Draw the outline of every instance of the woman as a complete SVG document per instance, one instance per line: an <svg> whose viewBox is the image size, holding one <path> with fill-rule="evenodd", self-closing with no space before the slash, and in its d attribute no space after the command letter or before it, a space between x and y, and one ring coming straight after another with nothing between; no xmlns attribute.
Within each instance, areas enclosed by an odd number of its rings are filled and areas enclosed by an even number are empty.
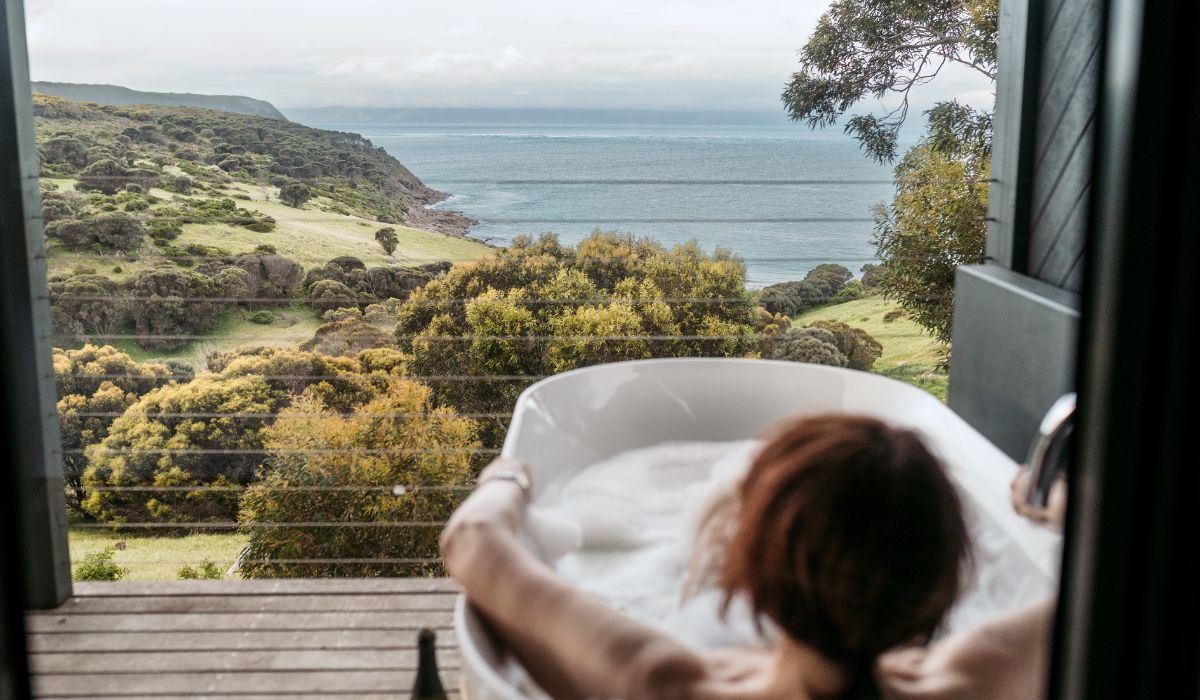
<svg viewBox="0 0 1200 700"><path fill-rule="evenodd" d="M958 594L970 545L957 493L938 463L915 434L863 417L828 415L791 422L774 432L758 454L740 486L734 520L715 530L727 532L714 574L728 604L743 595L759 620L768 620L782 633L774 651L740 649L698 653L566 583L517 541L529 479L524 466L499 459L481 473L478 489L451 518L441 542L447 568L506 645L544 689L556 698L738 698L742 699L862 697L872 692L872 669L887 648L930 638Z"/></svg>

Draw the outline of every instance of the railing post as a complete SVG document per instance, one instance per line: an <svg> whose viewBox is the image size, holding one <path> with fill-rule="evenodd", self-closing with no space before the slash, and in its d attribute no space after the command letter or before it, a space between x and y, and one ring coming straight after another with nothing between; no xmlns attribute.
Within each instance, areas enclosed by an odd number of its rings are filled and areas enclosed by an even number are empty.
<svg viewBox="0 0 1200 700"><path fill-rule="evenodd" d="M16 533L26 608L55 607L72 594L60 438L50 351L51 326L46 291L46 271L38 179L39 161L35 145L22 0L0 0L0 229L0 382L0 415L3 419L4 451L0 465L16 489L18 527Z"/></svg>

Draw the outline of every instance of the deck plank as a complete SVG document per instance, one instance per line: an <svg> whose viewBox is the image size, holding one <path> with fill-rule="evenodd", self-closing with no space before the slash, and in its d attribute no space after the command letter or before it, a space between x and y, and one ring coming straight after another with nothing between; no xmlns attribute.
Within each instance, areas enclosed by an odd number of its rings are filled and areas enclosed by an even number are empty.
<svg viewBox="0 0 1200 700"><path fill-rule="evenodd" d="M132 612L126 613L71 615L38 615L28 617L28 631L34 633L131 631L282 630L396 629L418 629L422 627L446 627L452 623L452 613L448 611L368 612L240 613L160 614Z"/></svg>
<svg viewBox="0 0 1200 700"><path fill-rule="evenodd" d="M170 613L175 614L263 612L391 612L414 611L452 611L457 597L455 593L369 594L336 595L338 596L309 594L281 595L274 594L229 596L214 595L112 596L74 597L55 610L32 613L36 616L50 616L66 614L145 613Z"/></svg>
<svg viewBox="0 0 1200 700"><path fill-rule="evenodd" d="M340 595L367 593L386 594L421 593L456 593L460 590L452 580L443 578L372 578L368 579L281 579L160 581L78 582L73 583L74 597L160 595L220 595L225 596L279 594L305 594Z"/></svg>
<svg viewBox="0 0 1200 700"><path fill-rule="evenodd" d="M112 651L140 652L155 651L220 651L278 649L283 650L336 649L415 649L415 634L404 635L392 630L358 630L294 631L176 632L169 631L124 633L90 632L51 634L34 634L30 636L30 651L34 653L78 653ZM438 648L455 648L457 644L453 631L447 628L438 629Z"/></svg>
<svg viewBox="0 0 1200 700"><path fill-rule="evenodd" d="M422 626L438 629L439 667L447 689L457 689L461 661L451 626L457 587L446 579L347 579L343 580L212 581L77 583L76 596L55 610L31 613L27 618L35 696L40 698L97 697L148 698L177 697L266 698L291 697L404 697L410 691L416 665L415 635Z"/></svg>
<svg viewBox="0 0 1200 700"><path fill-rule="evenodd" d="M380 670L415 671L417 667L417 653L415 649L349 649L345 650L257 650L146 652L132 654L127 652L31 654L29 662L34 674L82 674L191 672L340 670ZM438 656L439 668L444 671L458 668L460 663L457 651L443 649Z"/></svg>
<svg viewBox="0 0 1200 700"><path fill-rule="evenodd" d="M51 674L34 676L34 695L76 695L82 697L105 697L144 694L218 694L267 692L280 694L313 693L394 693L398 695L411 690L415 673L410 671L318 671L308 670L303 672L179 673L68 675Z"/></svg>
<svg viewBox="0 0 1200 700"><path fill-rule="evenodd" d="M180 697L190 700L202 700L206 698L217 700L280 700L280 698L303 698L307 700L318 700L324 698L343 700L350 698L357 700L399 700L408 694L384 693L360 693L352 691L347 693L221 693L180 695L176 693L165 695L133 695L123 694L118 696L123 700L173 700ZM38 698L47 700L73 698L79 698L79 695L38 695ZM448 688L445 693L452 700L458 699L459 694Z"/></svg>

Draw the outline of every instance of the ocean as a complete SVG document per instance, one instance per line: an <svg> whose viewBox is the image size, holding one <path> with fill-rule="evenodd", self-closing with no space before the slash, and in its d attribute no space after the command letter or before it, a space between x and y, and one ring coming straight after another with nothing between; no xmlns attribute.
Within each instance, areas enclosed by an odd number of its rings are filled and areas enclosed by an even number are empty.
<svg viewBox="0 0 1200 700"><path fill-rule="evenodd" d="M598 228L651 237L669 246L695 239L708 251L718 246L731 249L746 261L749 287L799 279L814 266L825 262L843 264L857 274L863 264L875 262L871 205L891 199L891 168L866 159L853 140L834 130L816 133L800 125L583 125L311 124L318 127L360 133L401 161L428 185L451 195L437 206L459 211L479 221L469 235L504 246L519 234L557 233L564 243L574 243Z"/></svg>

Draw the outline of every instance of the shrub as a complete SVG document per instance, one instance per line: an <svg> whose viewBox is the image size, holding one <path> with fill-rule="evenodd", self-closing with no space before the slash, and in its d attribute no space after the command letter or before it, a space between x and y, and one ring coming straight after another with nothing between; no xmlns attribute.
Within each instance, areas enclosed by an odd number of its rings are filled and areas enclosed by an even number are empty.
<svg viewBox="0 0 1200 700"><path fill-rule="evenodd" d="M297 182L293 182L281 188L279 194L280 200L289 206L300 208L306 202L314 196L313 190L306 184Z"/></svg>
<svg viewBox="0 0 1200 700"><path fill-rule="evenodd" d="M249 316L249 320L254 323L262 325L270 325L274 320L274 315L270 311L260 310L253 313Z"/></svg>
<svg viewBox="0 0 1200 700"><path fill-rule="evenodd" d="M51 138L40 144L39 150L47 163L60 163L77 167L84 167L87 163L87 145L76 136L61 134Z"/></svg>
<svg viewBox="0 0 1200 700"><path fill-rule="evenodd" d="M62 220L56 221L46 227L46 236L60 240L67 247L77 248L95 245L116 250L132 250L140 246L145 230L137 219L120 213L111 213L84 220Z"/></svg>
<svg viewBox="0 0 1200 700"><path fill-rule="evenodd" d="M52 358L58 398L57 411L59 415L67 504L77 511L87 495L82 482L87 459L79 452L103 440L116 417L141 396L172 381L171 375L186 374L185 370L171 368L159 363L136 363L128 355L108 346L99 347L87 343L79 350L54 349Z"/></svg>
<svg viewBox="0 0 1200 700"><path fill-rule="evenodd" d="M140 300L132 306L132 314L137 334L141 336L168 336L138 338L138 344L147 349L176 349L186 344L188 340L170 336L193 335L209 330L224 308L223 302L206 299L227 296L240 296L238 289L224 289L212 278L196 272L159 267L138 272L129 283L130 293ZM228 276L221 281L229 283L237 281Z"/></svg>
<svg viewBox="0 0 1200 700"><path fill-rule="evenodd" d="M907 314L901 309L893 309L893 310L886 312L882 318L883 323L891 323L898 319L902 318Z"/></svg>
<svg viewBox="0 0 1200 700"><path fill-rule="evenodd" d="M110 547L103 550L93 552L85 556L74 572L73 579L79 581L116 581L122 579L127 574L126 570L112 561L116 551Z"/></svg>
<svg viewBox="0 0 1200 700"><path fill-rule="evenodd" d="M313 338L301 344L299 349L334 356L354 356L365 350L390 347L393 343L391 334L361 319L362 314L355 308L356 316L332 319L318 328ZM343 315L339 312L348 312L352 309L334 309L325 314L326 318Z"/></svg>
<svg viewBox="0 0 1200 700"><path fill-rule="evenodd" d="M832 264L822 264L810 271L803 280L776 284L764 288L760 293L759 304L770 313L788 316L795 316L807 310L833 301L852 277L850 271L843 266Z"/></svg>
<svg viewBox="0 0 1200 700"><path fill-rule="evenodd" d="M190 194L196 182L190 177L186 175L180 175L173 178L170 183L171 187L175 192L186 195L186 194Z"/></svg>
<svg viewBox="0 0 1200 700"><path fill-rule="evenodd" d="M128 169L116 161L110 158L103 158L92 163L80 173L77 189L94 190L111 195L123 190L128 184L136 184L144 190L157 185L160 178L159 174L151 170L134 168Z"/></svg>
<svg viewBox="0 0 1200 700"><path fill-rule="evenodd" d="M472 476L469 451L478 446L475 423L446 408L434 408L430 388L412 381L398 381L386 393L348 416L339 416L319 401L304 398L285 411L266 433L266 446L279 450L272 458L272 468L244 492L239 520L248 525L297 522L370 522L362 528L248 527L249 542L241 572L246 577L385 576L441 575L437 543L440 527L415 525L388 527L390 523L443 522L466 494L452 489L468 485ZM382 559L429 559L431 563L274 564L270 560L307 559ZM281 487L350 485L376 488L308 491ZM308 447L346 449L298 454L293 450ZM407 486L405 495L393 496L393 485Z"/></svg>
<svg viewBox="0 0 1200 700"><path fill-rule="evenodd" d="M398 312L396 335L401 350L413 354L409 370L415 375L509 375L533 377L607 360L649 357L748 356L759 351L758 334L774 331L776 320L761 311L745 288L744 265L727 252L705 253L694 243L668 250L656 243L618 234L597 232L574 247L563 247L554 236L520 237L494 257L455 267L412 292ZM441 382L434 385L440 401L468 412L505 412L529 381ZM498 443L503 426L489 423L484 436L489 447ZM704 299L696 304L679 300Z"/></svg>
<svg viewBox="0 0 1200 700"><path fill-rule="evenodd" d="M234 263L247 274L247 296L257 298L275 298L284 299L292 296L300 285L303 268L297 263L287 258L274 253L274 248L269 246L259 246L255 253L239 256Z"/></svg>
<svg viewBox="0 0 1200 700"><path fill-rule="evenodd" d="M103 337L114 334L121 325L129 319L129 307L122 297L117 282L92 272L52 278L48 285L52 324L55 334L64 338L71 336L94 336Z"/></svg>
<svg viewBox="0 0 1200 700"><path fill-rule="evenodd" d="M811 324L809 328L825 330L833 334L838 349L847 359L846 367L864 371L870 371L874 363L882 354L882 345L864 330L847 325L843 323L830 321L817 321Z"/></svg>
<svg viewBox="0 0 1200 700"><path fill-rule="evenodd" d="M82 483L89 493L81 508L92 517L109 523L142 522L220 521L232 518L236 510L236 495L230 492L172 491L171 486L227 486L249 482L263 456L253 451L261 448L260 421L240 420L238 413L273 413L285 395L256 376L231 378L202 378L183 385L169 385L153 390L133 403L124 415L114 421L105 440L86 449L88 464ZM128 492L95 490L102 486L150 486L169 487L163 491ZM193 413L215 414L221 417L202 419L176 417ZM230 455L221 451L236 450Z"/></svg>
<svg viewBox="0 0 1200 700"><path fill-rule="evenodd" d="M333 280L320 280L309 287L308 300L310 305L319 315L334 309L356 305L356 296L353 290L341 283Z"/></svg>
<svg viewBox="0 0 1200 700"><path fill-rule="evenodd" d="M824 329L804 328L793 328L770 342L764 355L769 359L783 360L840 367L845 367L848 359L838 348L837 341L832 333Z"/></svg>
<svg viewBox="0 0 1200 700"><path fill-rule="evenodd" d="M47 192L42 195L42 214L44 223L49 224L57 221L75 218L84 208L84 204L81 198L70 193L54 192Z"/></svg>
<svg viewBox="0 0 1200 700"><path fill-rule="evenodd" d="M215 563L208 559L204 559L196 568L186 564L180 567L177 572L177 578L187 580L203 580L220 579L224 578L224 574L221 570Z"/></svg>
<svg viewBox="0 0 1200 700"><path fill-rule="evenodd" d="M82 480L88 496L81 507L89 515L111 525L145 521L164 523L228 521L236 516L237 498L231 487L253 482L266 457L263 428L271 422L260 417L280 410L299 397L317 401L337 413L349 413L385 392L396 380L389 374L401 360L377 368L388 359L372 354L370 371L366 371L365 360L332 357L278 348L260 348L252 350L210 355L206 360L209 371L185 384L168 384L155 388L133 402L122 416L113 421L104 440L85 449L88 465ZM97 490L101 486L137 486L149 489L137 491ZM177 487L212 486L217 490L194 491Z"/></svg>
<svg viewBox="0 0 1200 700"><path fill-rule="evenodd" d="M866 294L866 290L862 282L858 280L850 280L834 297L834 303L841 303L855 300L863 298Z"/></svg>
<svg viewBox="0 0 1200 700"><path fill-rule="evenodd" d="M181 223L174 220L166 220L159 219L150 221L147 227L147 231L151 239L156 242L160 242L173 240L179 236L183 231Z"/></svg>

